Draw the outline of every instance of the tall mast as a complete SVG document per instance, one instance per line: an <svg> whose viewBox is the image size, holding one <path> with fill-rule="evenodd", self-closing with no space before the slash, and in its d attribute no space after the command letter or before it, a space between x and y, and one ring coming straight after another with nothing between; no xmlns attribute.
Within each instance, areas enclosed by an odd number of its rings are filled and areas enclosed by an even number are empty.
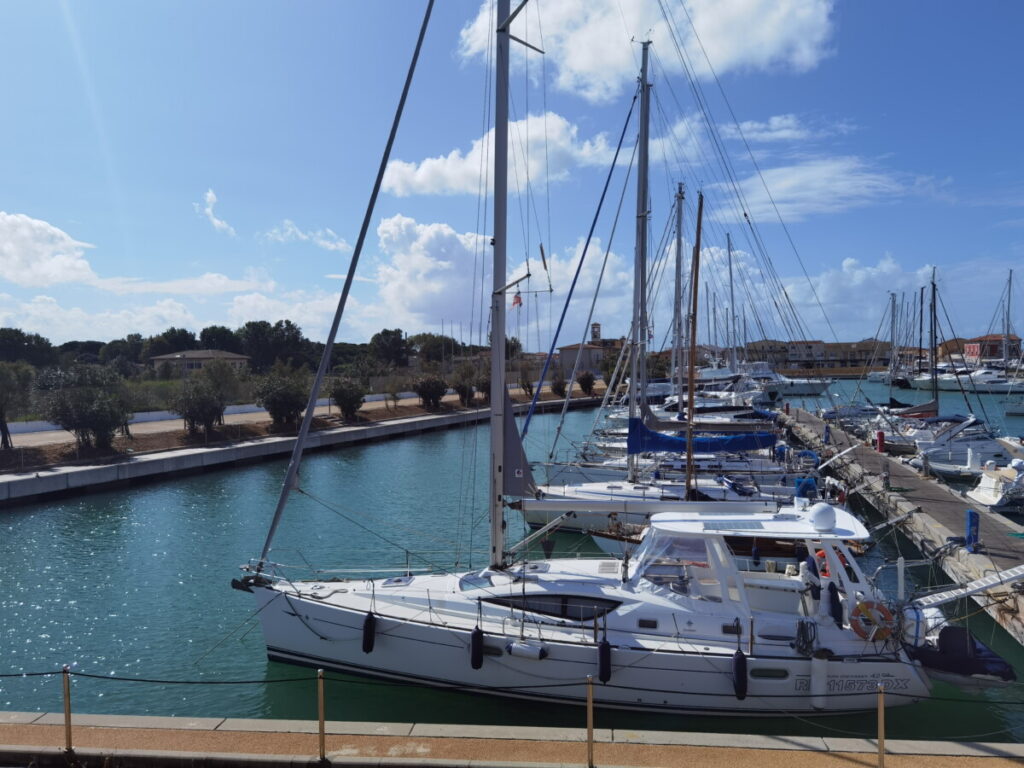
<svg viewBox="0 0 1024 768"><path fill-rule="evenodd" d="M506 271L508 116L508 100L510 0L497 0L496 63L494 151L494 212L493 287L491 309L491 352L490 431L491 435L490 508L490 566L495 569L504 567L504 535L503 464L505 400L506 396L505 379L505 293Z"/></svg>
<svg viewBox="0 0 1024 768"><path fill-rule="evenodd" d="M718 347L717 325L718 321L717 310L717 293L711 293L707 281L705 283L707 293L710 293L711 303L711 318L709 322L711 329L711 345L717 358L719 350Z"/></svg>
<svg viewBox="0 0 1024 768"><path fill-rule="evenodd" d="M895 363L896 354L896 324L896 294L890 291L890 359L889 361L890 385L896 369Z"/></svg>
<svg viewBox="0 0 1024 768"><path fill-rule="evenodd" d="M641 350L646 348L647 327L646 320L646 254L648 199L648 161L649 111L648 55L650 42L645 40L642 44L642 58L640 82L640 115L637 184L637 212L634 273L634 314L633 333L630 366L629 418L632 423L640 415L639 402L645 390L641 382L647 379L641 368L646 368L646 362L640 360ZM637 474L635 454L627 454L627 477L629 482L635 482Z"/></svg>
<svg viewBox="0 0 1024 768"><path fill-rule="evenodd" d="M727 330L731 330L731 334L727 333L730 339L729 343L730 349L730 368L734 373L737 372L737 334L734 293L733 278L733 269L731 239L731 235L727 232L727 246L729 281L729 317L727 321Z"/></svg>
<svg viewBox="0 0 1024 768"><path fill-rule="evenodd" d="M936 306L937 290L935 279L935 268L933 267L931 282L930 336L932 370L931 375L931 385L932 397L938 407L937 365L938 361L937 332L936 324L937 314Z"/></svg>
<svg viewBox="0 0 1024 768"><path fill-rule="evenodd" d="M681 346L683 341L682 310L681 304L682 298L682 228L684 193L683 185L680 181L677 185L676 202L676 255L674 297L673 304L673 335L672 374L675 379L675 390L677 398L677 416L682 416L678 406L682 400L682 363Z"/></svg>
<svg viewBox="0 0 1024 768"><path fill-rule="evenodd" d="M916 365L917 370L916 373L920 373L920 358L923 345L923 330L924 294L925 286L921 286L919 290L918 305L919 323L918 346Z"/></svg>
<svg viewBox="0 0 1024 768"><path fill-rule="evenodd" d="M699 191L695 241L691 265L691 279L692 293L690 319L690 326L687 405L687 437L686 448L687 452L686 473L686 499L690 500L694 473L692 445L695 389L695 366L697 339L697 327L699 268L702 227L703 193Z"/></svg>
<svg viewBox="0 0 1024 768"><path fill-rule="evenodd" d="M1007 290L1007 295L1005 307L1003 344L1003 358L1005 366L1009 367L1010 359L1010 309L1012 290L1012 278L1013 270L1010 268Z"/></svg>

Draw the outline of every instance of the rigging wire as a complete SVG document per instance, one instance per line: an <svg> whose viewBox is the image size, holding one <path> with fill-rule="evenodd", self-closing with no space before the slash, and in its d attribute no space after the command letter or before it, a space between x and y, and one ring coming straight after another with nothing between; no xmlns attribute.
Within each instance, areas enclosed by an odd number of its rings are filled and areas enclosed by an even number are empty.
<svg viewBox="0 0 1024 768"><path fill-rule="evenodd" d="M550 349L542 370L540 381L544 380L554 354L555 347L576 285L586 257L597 221L602 209L610 182L616 168L619 155L639 94L639 87L635 92L620 135L613 159L604 183L596 211L585 242L557 325L553 336ZM521 435L525 437L540 394L539 387L535 392L526 416Z"/></svg>
<svg viewBox="0 0 1024 768"><path fill-rule="evenodd" d="M578 367L582 357L582 352L593 317L595 307L603 282L610 253L613 245L618 223L623 206L638 148L638 142L634 142L633 152L624 178L622 190L608 239L606 248L590 308L584 327L583 335L570 378L570 382L576 379ZM567 397L563 403L562 409L548 456L549 462L553 459L555 454L568 408L569 398Z"/></svg>

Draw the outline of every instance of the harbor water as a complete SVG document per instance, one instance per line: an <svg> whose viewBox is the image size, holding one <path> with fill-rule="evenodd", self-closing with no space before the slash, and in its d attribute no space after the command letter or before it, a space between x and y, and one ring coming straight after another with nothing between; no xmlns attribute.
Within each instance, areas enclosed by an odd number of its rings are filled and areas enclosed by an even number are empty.
<svg viewBox="0 0 1024 768"><path fill-rule="evenodd" d="M73 711L103 714L311 719L317 715L313 671L268 661L251 597L229 586L239 566L260 553L286 466L281 460L0 510L0 711L61 711L61 679L57 673L65 663L73 669ZM294 493L274 543L272 559L294 567L297 578L309 574L312 564L336 576L383 575L422 568L482 566L486 561L488 428L481 425L350 447L306 456L301 472L301 493ZM580 709L428 689L328 673L327 717L333 720L582 726L584 715ZM939 683L934 690L938 699L887 713L888 737L1018 741L1024 738L1024 685L969 693ZM738 718L598 712L598 727L830 736L874 736L875 714L817 718L789 716ZM1012 660L1024 680L1024 654L976 605L966 604L972 630ZM526 448L532 460L547 457L558 415L541 415L532 422ZM868 574L902 552L911 558L907 541L885 534L865 556ZM592 429L593 411L569 412L560 451ZM595 552L588 538L558 535L556 552ZM510 539L523 535L522 524L509 512ZM914 577L925 582L942 578L928 569L915 569ZM891 587L896 579L890 568L880 576Z"/></svg>

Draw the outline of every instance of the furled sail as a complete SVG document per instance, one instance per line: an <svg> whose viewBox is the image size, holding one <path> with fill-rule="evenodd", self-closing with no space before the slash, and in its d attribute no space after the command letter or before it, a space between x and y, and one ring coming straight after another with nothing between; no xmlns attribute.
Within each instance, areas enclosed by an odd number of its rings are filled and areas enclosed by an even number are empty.
<svg viewBox="0 0 1024 768"><path fill-rule="evenodd" d="M693 438L693 452L731 452L757 450L773 446L778 439L772 432L737 433L725 436L706 436ZM640 418L629 419L629 428L627 442L627 450L631 455L647 452L685 452L687 448L687 438L680 436L668 435L652 431L645 426Z"/></svg>

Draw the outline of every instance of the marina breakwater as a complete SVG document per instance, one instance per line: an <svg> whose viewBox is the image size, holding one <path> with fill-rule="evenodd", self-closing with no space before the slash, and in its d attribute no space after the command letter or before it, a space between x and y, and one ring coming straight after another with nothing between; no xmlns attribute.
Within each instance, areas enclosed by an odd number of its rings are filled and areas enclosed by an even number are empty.
<svg viewBox="0 0 1024 768"><path fill-rule="evenodd" d="M0 506L36 501L46 497L97 490L143 481L222 468L280 457L291 453L296 440L295 436L271 436L211 447L194 447L132 455L121 460L85 465L61 465L35 471L0 475ZM489 407L392 419L313 431L308 435L305 450L314 451L395 438L474 424L487 420L490 415ZM569 408L588 408L600 404L600 397L570 399ZM562 409L563 401L538 401L538 411L543 412ZM515 404L516 413L524 413L529 404Z"/></svg>
<svg viewBox="0 0 1024 768"><path fill-rule="evenodd" d="M829 425L829 443L825 442L825 421L806 411L795 408L791 415L780 417L780 421L802 444L821 452L841 452L852 449L829 465L829 471L838 476L886 520L909 538L925 557L933 561L956 583L966 583L1024 564L1024 527L982 505L964 498L958 491L933 478L925 476L897 459L877 451L835 425ZM1024 647L1024 596L1019 583L1007 586L995 584L972 598L1020 644ZM979 512L980 522L977 546L971 551L964 538L967 509ZM1006 447L1024 456L1020 448Z"/></svg>

